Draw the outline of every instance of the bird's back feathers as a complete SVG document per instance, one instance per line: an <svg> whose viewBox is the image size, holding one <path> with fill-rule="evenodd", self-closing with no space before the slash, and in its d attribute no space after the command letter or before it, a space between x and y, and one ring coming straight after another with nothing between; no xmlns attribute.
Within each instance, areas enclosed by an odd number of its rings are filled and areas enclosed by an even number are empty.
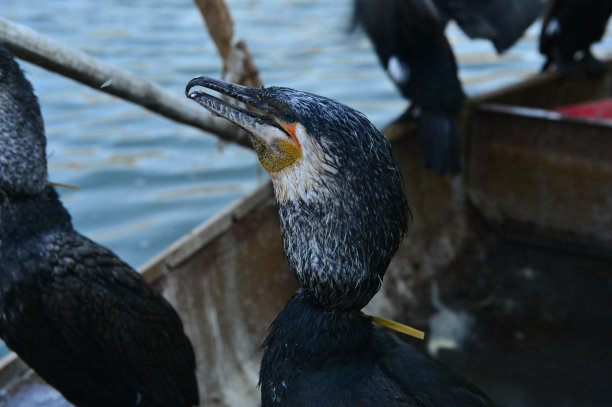
<svg viewBox="0 0 612 407"><path fill-rule="evenodd" d="M192 406L198 403L198 392L194 374L195 366L194 354L179 317L169 303L135 271L110 251L74 231L68 215L52 187L48 187L40 196L2 199L0 234L2 244L0 262L0 276L3 282L0 292L0 302L3 311L0 323L4 341L44 378L61 391L70 400L79 405L134 405L139 398L141 406ZM16 229L22 230L19 235L7 234ZM99 399L95 404L89 402L93 398Z"/></svg>

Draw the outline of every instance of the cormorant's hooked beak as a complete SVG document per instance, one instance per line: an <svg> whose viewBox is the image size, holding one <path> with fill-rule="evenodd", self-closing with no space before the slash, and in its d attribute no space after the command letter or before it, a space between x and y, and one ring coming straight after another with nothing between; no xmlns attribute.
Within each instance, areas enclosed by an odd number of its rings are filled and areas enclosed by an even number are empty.
<svg viewBox="0 0 612 407"><path fill-rule="evenodd" d="M263 89L247 87L204 76L200 76L193 79L187 84L185 92L186 96L195 101L215 115L222 117L241 127L250 133L255 134L260 134L264 130L263 126L273 126L283 131L285 131L281 126L277 124L273 117L266 113L266 107L262 100ZM206 93L197 91L190 91L194 86L200 86L223 94L245 104L247 109L230 104L216 97Z"/></svg>
<svg viewBox="0 0 612 407"><path fill-rule="evenodd" d="M268 106L263 99L264 89L252 88L234 84L204 76L193 78L186 86L186 96L195 101L215 115L222 117L241 127L250 133L252 143L260 161L268 172L276 172L294 163L301 155L300 144L295 133L295 123L291 124L280 119ZM229 103L207 93L190 90L196 86L200 86L218 92L246 105L246 109Z"/></svg>

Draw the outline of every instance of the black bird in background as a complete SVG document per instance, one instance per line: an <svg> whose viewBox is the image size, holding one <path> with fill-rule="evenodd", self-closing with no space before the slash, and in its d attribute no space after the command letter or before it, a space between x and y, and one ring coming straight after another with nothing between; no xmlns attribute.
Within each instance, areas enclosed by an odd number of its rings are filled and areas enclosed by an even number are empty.
<svg viewBox="0 0 612 407"><path fill-rule="evenodd" d="M601 39L605 31L608 20L612 12L612 0L551 0L548 4L544 15L540 37L540 52L547 58L542 70L554 67L565 77L575 75L577 61L585 66L587 75L595 77L604 73L604 65L591 54L590 46Z"/></svg>
<svg viewBox="0 0 612 407"><path fill-rule="evenodd" d="M455 20L465 33L472 38L485 38L490 40L500 54L510 47L536 18L542 7L541 0L354 0L353 27L362 26L372 42L381 63L404 97L412 102L408 113L412 116L420 114L420 144L426 167L440 174L447 172L456 173L460 171L460 144L456 117L463 103L465 96L457 74L457 64L451 47L444 33L448 20Z"/></svg>
<svg viewBox="0 0 612 407"><path fill-rule="evenodd" d="M170 304L134 270L110 251L74 231L68 214L53 187L48 185L45 150L46 141L40 109L32 88L9 51L0 43L0 333L7 346L13 350L43 378L77 406L131 406L186 407L198 404L198 390L195 375L195 359L191 344L184 332L181 320Z"/></svg>
<svg viewBox="0 0 612 407"><path fill-rule="evenodd" d="M260 161L271 176L279 209L283 247L289 265L301 286L272 324L263 345L263 359L259 375L263 407L306 406L361 407L378 406L494 406L493 402L478 388L457 376L407 343L377 328L360 310L379 290L383 276L407 229L408 207L402 188L401 175L392 157L390 143L361 113L327 98L287 88L249 88L206 77L198 77L189 82L186 91L188 96L216 115L226 118L248 131ZM203 92L191 91L194 86L201 86L220 93L246 105L246 110Z"/></svg>

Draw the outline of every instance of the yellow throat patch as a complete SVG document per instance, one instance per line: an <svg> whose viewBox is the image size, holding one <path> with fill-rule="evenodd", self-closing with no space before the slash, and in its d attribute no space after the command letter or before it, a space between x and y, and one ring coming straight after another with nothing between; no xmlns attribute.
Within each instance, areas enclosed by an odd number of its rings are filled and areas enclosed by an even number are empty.
<svg viewBox="0 0 612 407"><path fill-rule="evenodd" d="M266 171L271 172L275 172L279 171L295 162L301 155L301 149L298 141L295 135L295 124L289 124L283 123L283 125L288 131L292 137L293 142L287 139L277 139L271 142L271 145L265 142L257 136L251 134L250 138L256 152L259 160Z"/></svg>

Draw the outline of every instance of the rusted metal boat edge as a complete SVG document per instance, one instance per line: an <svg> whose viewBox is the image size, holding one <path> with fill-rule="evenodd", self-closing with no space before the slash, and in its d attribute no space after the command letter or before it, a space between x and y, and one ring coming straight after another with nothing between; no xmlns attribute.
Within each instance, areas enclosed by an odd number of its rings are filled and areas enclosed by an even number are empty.
<svg viewBox="0 0 612 407"><path fill-rule="evenodd" d="M535 73L518 82L509 84L504 86L483 92L476 95L470 96L467 102L470 106L479 105L486 102L496 100L507 95L507 94L520 93L527 89L554 81L560 80L559 74L552 71L547 72Z"/></svg>
<svg viewBox="0 0 612 407"><path fill-rule="evenodd" d="M595 97L600 93L609 94L612 87L612 81L609 74L612 70L612 59L604 61L606 67L607 77L601 78L590 78L586 76L583 70L579 68L574 78L566 79L553 71L535 73L518 82L507 85L472 96L466 101L465 110L469 111L475 106L491 103L498 103L510 105L516 105L547 108L559 106L558 101L551 96L551 90L559 90L564 98L570 94L574 94L583 100ZM569 103L576 103L569 99Z"/></svg>
<svg viewBox="0 0 612 407"><path fill-rule="evenodd" d="M609 128L612 124L612 119L569 115L559 112L551 110L524 106L507 105L498 103L483 103L472 107L474 111L486 112L525 118L537 120L556 121L562 121L566 123L588 126L596 126Z"/></svg>

